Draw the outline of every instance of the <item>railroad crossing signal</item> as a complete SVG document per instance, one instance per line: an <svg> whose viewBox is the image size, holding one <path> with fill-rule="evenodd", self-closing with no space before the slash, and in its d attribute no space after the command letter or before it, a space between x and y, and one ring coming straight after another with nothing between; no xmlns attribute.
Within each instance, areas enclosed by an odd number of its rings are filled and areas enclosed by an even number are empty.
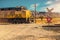
<svg viewBox="0 0 60 40"><path fill-rule="evenodd" d="M49 9L48 7L47 10L48 11L47 14L48 12L47 16L51 16L51 14L54 9L54 8Z"/></svg>
<svg viewBox="0 0 60 40"><path fill-rule="evenodd" d="M48 7L47 10L48 12L52 12L54 8L49 9Z"/></svg>
<svg viewBox="0 0 60 40"><path fill-rule="evenodd" d="M54 8L49 9L48 7L47 9L48 13L47 11L48 15L47 13L47 19L46 17L48 24L51 23L52 17L51 18L52 15L51 14Z"/></svg>

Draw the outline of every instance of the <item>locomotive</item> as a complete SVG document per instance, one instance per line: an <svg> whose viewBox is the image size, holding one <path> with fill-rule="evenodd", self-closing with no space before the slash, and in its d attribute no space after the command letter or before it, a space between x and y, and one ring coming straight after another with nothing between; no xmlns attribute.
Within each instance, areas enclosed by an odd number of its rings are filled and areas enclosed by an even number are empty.
<svg viewBox="0 0 60 40"><path fill-rule="evenodd" d="M22 6L18 7L14 7L4 8L0 8L0 19L6 20L7 22L12 23L29 23L29 20L31 16L31 11L26 9L26 7Z"/></svg>

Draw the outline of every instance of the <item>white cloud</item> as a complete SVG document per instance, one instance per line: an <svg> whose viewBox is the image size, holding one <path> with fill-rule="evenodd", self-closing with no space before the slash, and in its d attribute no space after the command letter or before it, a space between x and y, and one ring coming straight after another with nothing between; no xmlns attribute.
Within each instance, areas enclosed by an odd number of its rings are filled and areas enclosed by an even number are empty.
<svg viewBox="0 0 60 40"><path fill-rule="evenodd" d="M54 2L50 1L47 1L46 4L52 4Z"/></svg>
<svg viewBox="0 0 60 40"><path fill-rule="evenodd" d="M34 10L35 6L35 4L31 4L33 5L30 5L30 9ZM38 5L40 4L36 3L36 7L40 6Z"/></svg>
<svg viewBox="0 0 60 40"><path fill-rule="evenodd" d="M39 10L43 12L46 11L46 7L43 7Z"/></svg>
<svg viewBox="0 0 60 40"><path fill-rule="evenodd" d="M29 6L34 8L35 6L35 4L31 4L33 5ZM36 8L38 5L40 4L36 4Z"/></svg>
<svg viewBox="0 0 60 40"><path fill-rule="evenodd" d="M55 9L51 11L54 12L59 12L60 14L60 2L57 3L53 4L52 4L48 6L42 8L42 10L47 12L47 9L45 8L49 8L49 9L53 8Z"/></svg>
<svg viewBox="0 0 60 40"><path fill-rule="evenodd" d="M53 12L60 12L60 3L55 3L57 4L53 4L49 6L46 7L50 8L54 8Z"/></svg>
<svg viewBox="0 0 60 40"><path fill-rule="evenodd" d="M56 1L60 1L60 0L54 0Z"/></svg>

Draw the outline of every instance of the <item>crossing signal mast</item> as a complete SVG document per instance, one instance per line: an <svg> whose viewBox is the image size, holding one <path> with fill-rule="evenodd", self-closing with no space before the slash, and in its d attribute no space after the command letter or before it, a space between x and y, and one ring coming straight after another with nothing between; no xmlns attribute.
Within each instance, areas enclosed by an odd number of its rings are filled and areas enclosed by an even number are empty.
<svg viewBox="0 0 60 40"><path fill-rule="evenodd" d="M51 15L53 8L51 9L47 8L48 13L47 11L48 14L46 20L47 18L47 23L50 24L52 19Z"/></svg>

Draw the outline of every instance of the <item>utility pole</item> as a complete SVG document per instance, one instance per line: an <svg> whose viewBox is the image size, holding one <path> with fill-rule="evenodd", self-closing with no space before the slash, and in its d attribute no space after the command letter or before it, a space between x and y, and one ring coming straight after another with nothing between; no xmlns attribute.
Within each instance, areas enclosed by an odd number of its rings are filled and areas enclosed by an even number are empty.
<svg viewBox="0 0 60 40"><path fill-rule="evenodd" d="M34 5L35 9L35 24L36 22L36 4Z"/></svg>

